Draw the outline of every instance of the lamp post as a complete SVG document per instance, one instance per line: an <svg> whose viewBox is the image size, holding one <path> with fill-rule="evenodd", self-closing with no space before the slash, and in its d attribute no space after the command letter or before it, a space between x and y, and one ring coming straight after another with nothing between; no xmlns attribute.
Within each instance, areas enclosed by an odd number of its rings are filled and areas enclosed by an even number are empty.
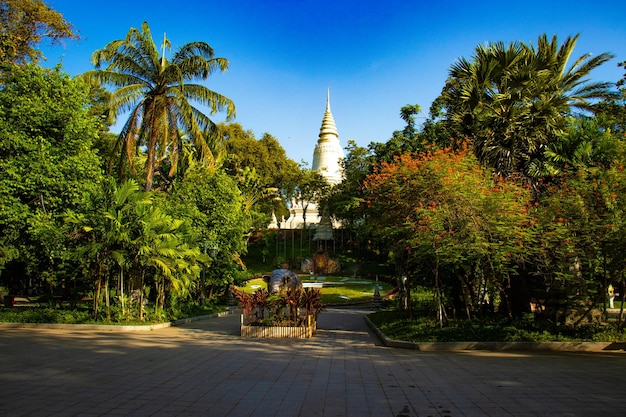
<svg viewBox="0 0 626 417"><path fill-rule="evenodd" d="M211 245L210 250L210 254L211 258L215 259L216 258L219 251L219 248L216 243L213 242ZM206 250L205 248L205 252L206 254Z"/></svg>
<svg viewBox="0 0 626 417"><path fill-rule="evenodd" d="M374 291L373 300L373 307L377 309L381 307L382 298L381 297L379 289L378 275L376 275L375 287Z"/></svg>

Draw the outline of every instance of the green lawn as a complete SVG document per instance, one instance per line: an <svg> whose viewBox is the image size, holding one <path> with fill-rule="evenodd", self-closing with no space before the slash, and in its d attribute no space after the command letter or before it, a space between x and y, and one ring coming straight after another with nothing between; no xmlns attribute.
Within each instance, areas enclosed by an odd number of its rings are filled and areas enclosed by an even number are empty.
<svg viewBox="0 0 626 417"><path fill-rule="evenodd" d="M302 277L304 283L312 282L315 283L322 283L321 294L322 292L322 303L326 305L331 304L346 304L372 301L376 284L375 281L362 278L325 276L327 277ZM267 289L265 282L261 278L248 281L243 289L245 292L253 292L260 288ZM380 295L392 289L392 286L386 283L378 281Z"/></svg>

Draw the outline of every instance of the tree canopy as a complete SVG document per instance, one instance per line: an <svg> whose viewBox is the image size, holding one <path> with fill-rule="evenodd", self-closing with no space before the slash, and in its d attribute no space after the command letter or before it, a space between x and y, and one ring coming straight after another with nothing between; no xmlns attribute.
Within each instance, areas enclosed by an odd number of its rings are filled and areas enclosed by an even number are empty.
<svg viewBox="0 0 626 417"><path fill-rule="evenodd" d="M273 211L279 217L288 215L286 201L293 197L300 173L300 168L295 161L288 158L285 151L276 138L265 132L261 138L257 139L252 131L246 130L238 123L231 123L218 125L225 140L225 148L228 154L223 167L228 174L237 180L253 222L254 227L266 226Z"/></svg>
<svg viewBox="0 0 626 417"><path fill-rule="evenodd" d="M53 43L59 43L66 39L77 39L78 37L71 24L67 22L61 14L51 8L43 0L5 0L0 2L0 63L7 63L24 64L28 62L36 62L45 57L38 47L41 42L46 39Z"/></svg>
<svg viewBox="0 0 626 417"><path fill-rule="evenodd" d="M145 21L140 29L131 28L125 39L114 40L93 54L92 61L97 69L84 74L87 79L94 79L104 85L114 87L109 102L111 122L120 114L129 111L130 115L119 136L115 151L133 168L135 157L145 146L145 190L152 190L155 173L163 163L169 165L168 176L175 175L185 142L191 143L196 150L196 156L210 167L215 167L215 150L221 146L219 132L210 117L204 114L202 106L206 106L211 114L224 110L228 119L235 117L235 105L230 99L192 81L206 79L216 71L226 71L229 62L224 58L215 57L213 49L205 42L196 41L182 45L169 60L165 52L172 47L170 41L165 35L160 48L154 42L148 25Z"/></svg>
<svg viewBox="0 0 626 417"><path fill-rule="evenodd" d="M472 59L460 58L450 69L450 76L442 95L446 111L446 117L460 137L466 136L471 139L476 157L497 173L505 175L518 174L530 178L536 178L552 174L554 170L545 154L550 143L558 141L567 125L567 118L573 115L574 109L590 111L595 100L610 98L614 96L609 82L591 82L586 78L591 71L612 58L612 54L604 53L594 56L585 54L570 62L579 35L569 37L560 45L555 36L550 39L544 34L538 38L537 46L520 42L507 43L499 42L478 46Z"/></svg>
<svg viewBox="0 0 626 417"><path fill-rule="evenodd" d="M88 115L86 86L78 80L73 79L57 70L45 70L33 65L27 65L23 67L11 66L3 75L3 87L0 92L0 245L3 249L0 255L0 267L13 260L12 268L17 268L16 275L24 272L38 278L56 274L64 257L64 244L60 229L60 218L66 209L82 207L87 196L98 188L102 180L101 161L91 146L98 133L97 123Z"/></svg>

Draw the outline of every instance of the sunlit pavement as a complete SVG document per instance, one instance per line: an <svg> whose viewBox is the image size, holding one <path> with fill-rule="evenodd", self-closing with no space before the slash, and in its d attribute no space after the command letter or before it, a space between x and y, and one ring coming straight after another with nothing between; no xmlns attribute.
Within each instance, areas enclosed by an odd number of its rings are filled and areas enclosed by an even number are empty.
<svg viewBox="0 0 626 417"><path fill-rule="evenodd" d="M301 341L241 339L238 335L239 316L235 315L199 321L182 326L145 332L112 332L30 329L0 329L0 416L356 416L622 416L626 414L626 354L621 352L601 353L505 353L478 351L430 353L384 347L368 329L363 318L364 310L329 309L320 316L318 332L312 339Z"/></svg>

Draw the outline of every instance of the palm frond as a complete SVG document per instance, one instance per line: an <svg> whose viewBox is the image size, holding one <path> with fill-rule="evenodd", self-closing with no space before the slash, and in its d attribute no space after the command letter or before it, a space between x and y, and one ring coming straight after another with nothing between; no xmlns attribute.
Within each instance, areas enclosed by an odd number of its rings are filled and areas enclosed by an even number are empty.
<svg viewBox="0 0 626 417"><path fill-rule="evenodd" d="M97 69L86 74L86 78L97 79L100 83L114 88L110 101L110 114L113 120L121 113L131 111L131 117L125 125L116 145L117 152L124 151L132 169L133 154L141 147L146 147L146 191L152 187L152 177L159 164L168 159L171 163L169 174L174 175L177 169L181 144L181 135L178 130L187 133L192 142L198 149L197 154L214 167L215 158L204 137L206 131L214 132L215 124L199 108L207 107L211 115L220 112L226 112L227 121L233 119L236 113L234 103L228 98L194 82L205 79L215 71L225 71L228 67L228 60L214 57L214 50L205 42L193 42L184 45L174 53L170 62L165 55L166 49L171 47L171 43L165 35L161 46L162 54L154 42L148 25L145 21L139 29L131 28L124 39L112 41L92 55L92 61ZM189 103L194 102L197 107Z"/></svg>
<svg viewBox="0 0 626 417"><path fill-rule="evenodd" d="M214 51L212 47L207 43L199 41L194 41L196 42L191 42L184 45L175 53L172 59L172 63L178 65L185 60L191 57L198 56L207 60L214 58Z"/></svg>

